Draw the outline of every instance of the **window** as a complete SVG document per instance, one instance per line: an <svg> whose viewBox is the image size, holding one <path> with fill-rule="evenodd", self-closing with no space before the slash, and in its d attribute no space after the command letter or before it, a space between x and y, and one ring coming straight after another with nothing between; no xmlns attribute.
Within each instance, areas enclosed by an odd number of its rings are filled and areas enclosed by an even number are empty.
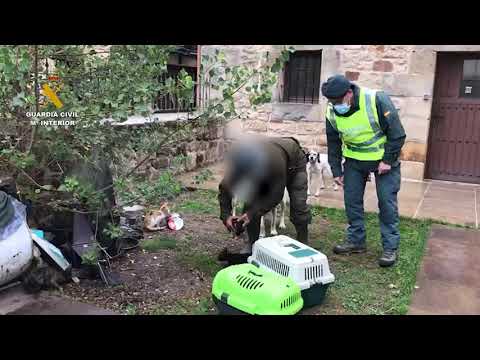
<svg viewBox="0 0 480 360"><path fill-rule="evenodd" d="M463 75L461 83L460 97L469 98L480 98L480 59L470 59L468 60L464 60L463 67Z"/></svg>
<svg viewBox="0 0 480 360"><path fill-rule="evenodd" d="M290 59L286 65L285 70L283 102L300 103L310 103L312 104L319 103L320 83L321 57L321 51L297 51L290 56Z"/></svg>
<svg viewBox="0 0 480 360"><path fill-rule="evenodd" d="M197 83L197 45L180 45L170 57L167 67L167 73L160 78L160 81L164 81L168 78L175 79L182 69L186 71L192 78ZM185 112L195 110L197 101L196 95L197 89L196 84L192 92L192 97L193 103L185 101L180 101L173 96L169 95L161 95L156 98L154 105L154 112L158 113L179 112Z"/></svg>

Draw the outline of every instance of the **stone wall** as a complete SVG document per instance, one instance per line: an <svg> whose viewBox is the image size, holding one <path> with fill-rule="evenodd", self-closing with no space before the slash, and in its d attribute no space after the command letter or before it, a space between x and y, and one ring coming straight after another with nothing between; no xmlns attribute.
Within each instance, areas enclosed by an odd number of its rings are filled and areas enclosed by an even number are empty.
<svg viewBox="0 0 480 360"><path fill-rule="evenodd" d="M403 125L407 134L407 139L400 158L404 161L403 172L404 177L423 179L424 167L426 157L428 133L433 91L435 64L435 52L414 46L402 45L356 45L340 47L340 64L338 72L344 74L351 80L362 86L382 90L389 94L398 111Z"/></svg>
<svg viewBox="0 0 480 360"><path fill-rule="evenodd" d="M225 128L225 139L233 139L242 134L254 133L269 136L294 136L307 148L319 148L325 150L326 138L322 104L288 104L279 102L283 91L283 76L280 76L279 82L273 90L273 101L258 108L254 111L249 109L250 113L248 119L231 121ZM209 52L216 48L222 49L225 53L229 64L243 64L255 66L261 62L266 51L273 58L280 53L282 46L272 45L213 45L209 46L202 46L202 53ZM240 91L236 94L236 103L238 108L247 109L249 105L246 94ZM329 61L329 53L323 54L322 69L327 69L336 62ZM322 82L327 74L322 71ZM336 72L332 69L331 74ZM319 47L315 46L312 50Z"/></svg>
<svg viewBox="0 0 480 360"><path fill-rule="evenodd" d="M462 45L458 46L444 45L319 45L292 45L298 50L322 50L321 83L333 74L342 73L358 85L386 91L391 97L399 112L400 117L407 134L407 139L401 155L403 162L403 173L406 178L423 179L426 159L429 125L432 104L436 55L437 51L480 51L480 45ZM318 104L290 104L280 102L280 95L283 91L282 75L274 91L273 102L264 106L254 113L245 121L233 121L227 129L226 137L234 137L240 133L258 133L270 136L296 136L306 148L314 147L324 152L326 141L324 112L326 101L322 96ZM216 48L222 48L235 63L256 63L263 52L268 51L275 55L281 47L273 45L249 46L236 45L222 46L203 46L206 51ZM237 102L238 106L246 106L246 100L240 92Z"/></svg>
<svg viewBox="0 0 480 360"><path fill-rule="evenodd" d="M151 160L146 162L138 169L137 173L145 175L151 179L157 176L163 170L170 169L177 173L194 170L200 167L214 163L222 160L225 152L226 142L224 138L224 127L210 126L208 128L198 129L192 134L191 138L186 141L166 147L151 156ZM128 167L132 168L146 156L140 152L133 155L131 159L127 160ZM182 156L186 159L183 163L175 163L175 157ZM148 124L139 124L137 125L129 125L128 128L133 130L136 127L148 126ZM175 121L171 121L171 126L175 126Z"/></svg>

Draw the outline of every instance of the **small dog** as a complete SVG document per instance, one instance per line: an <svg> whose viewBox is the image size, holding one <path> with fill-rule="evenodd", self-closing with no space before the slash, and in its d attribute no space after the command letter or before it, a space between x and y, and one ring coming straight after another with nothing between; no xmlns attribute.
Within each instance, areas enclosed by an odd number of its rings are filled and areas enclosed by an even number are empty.
<svg viewBox="0 0 480 360"><path fill-rule="evenodd" d="M144 229L151 231L156 231L161 230L166 228L168 224L167 225L168 218L170 214L170 210L167 203L165 203L158 209L153 209L147 212L144 219Z"/></svg>
<svg viewBox="0 0 480 360"><path fill-rule="evenodd" d="M276 227L277 223L277 211L280 210L280 218L279 229L286 229L285 218L285 211L287 206L290 202L289 194L285 187L284 195L282 200L279 205L267 213L261 218L260 237L266 237L265 224L265 217L269 220L271 225L270 230L270 234L274 236L278 234ZM235 195L232 202L232 215L236 217L236 209L239 203L238 199Z"/></svg>
<svg viewBox="0 0 480 360"><path fill-rule="evenodd" d="M312 150L307 153L307 166L308 188L308 195L311 195L313 188L312 181L315 176L318 180L317 187L315 194L315 196L320 196L320 189L325 189L325 180L326 174L333 179L333 175L330 166L328 162L328 156L325 154L321 154ZM338 185L333 181L333 187L334 191L338 191Z"/></svg>
<svg viewBox="0 0 480 360"><path fill-rule="evenodd" d="M270 235L276 236L278 233L276 229L277 217L277 213L280 209L280 218L279 229L286 229L285 218L285 211L290 201L289 195L287 190L285 187L284 195L280 204L270 211L264 215L261 219L260 235L258 236L261 238L266 236L265 225L265 217L270 221Z"/></svg>

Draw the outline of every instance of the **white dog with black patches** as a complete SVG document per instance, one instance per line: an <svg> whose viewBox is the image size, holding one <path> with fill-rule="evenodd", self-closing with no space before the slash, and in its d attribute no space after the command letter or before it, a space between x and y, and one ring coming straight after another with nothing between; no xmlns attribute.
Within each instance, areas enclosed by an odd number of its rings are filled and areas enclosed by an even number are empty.
<svg viewBox="0 0 480 360"><path fill-rule="evenodd" d="M277 219L277 215L278 209L280 212L280 221L278 225L279 229L286 229L285 218L285 213L287 206L290 202L289 194L285 187L284 195L282 200L279 205L278 205L273 209L269 212L264 215L261 219L261 224L259 237L261 238L266 236L265 226L265 222L264 218L267 218L270 222L271 226L270 227L270 235L275 236L279 234L276 229Z"/></svg>
<svg viewBox="0 0 480 360"><path fill-rule="evenodd" d="M313 185L312 181L317 180L317 187L315 192L315 196L320 196L320 190L325 188L325 180L327 176L333 179L333 175L330 166L328 162L328 154L321 154L313 150L309 150L307 157L308 160L307 165L308 192L308 195L311 195L313 189ZM336 192L338 190L338 186L333 180L333 188Z"/></svg>
<svg viewBox="0 0 480 360"><path fill-rule="evenodd" d="M270 235L278 235L277 226L277 215L278 209L280 212L280 221L278 225L279 229L286 229L285 218L285 214L287 206L290 202L289 194L285 187L284 195L282 201L273 209L261 217L260 232L259 237L261 238L266 236L265 223L265 217L270 223ZM237 196L234 196L232 203L232 215L236 217L236 209L240 202Z"/></svg>

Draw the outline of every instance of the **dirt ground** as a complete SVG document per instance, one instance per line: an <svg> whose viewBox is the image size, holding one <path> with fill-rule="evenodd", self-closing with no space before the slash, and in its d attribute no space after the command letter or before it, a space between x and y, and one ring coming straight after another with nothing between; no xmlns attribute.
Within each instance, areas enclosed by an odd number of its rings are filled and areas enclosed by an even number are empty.
<svg viewBox="0 0 480 360"><path fill-rule="evenodd" d="M203 313L216 312L210 299L211 283L214 275L223 265L215 260L219 252L226 247L237 251L242 245L242 241L234 241L226 231L217 214L213 213L214 199L197 199L201 194L191 196L188 192L177 201L185 226L179 232L165 231L153 233L145 233L145 239L164 237L175 240L175 247L171 249L161 249L153 251L147 251L139 247L130 251L125 255L112 263L112 271L120 275L123 284L113 287L105 287L101 280L82 280L79 285L72 283L66 285L63 290L63 296L93 304L122 313L133 314L160 314Z"/></svg>
<svg viewBox="0 0 480 360"><path fill-rule="evenodd" d="M71 283L64 286L63 296L124 314L217 314L216 309L211 298L211 284L216 273L225 265L217 261L218 253L226 247L237 251L244 245L241 240L234 241L219 219L217 191L199 190L184 193L175 200L172 210L181 214L186 226L177 232L161 232L145 234L145 239L140 246L112 263L113 271L120 275L123 285L106 288L101 280L81 280L80 284ZM367 243L368 251L360 256L342 256L334 254L331 248L345 237L346 220L344 210L316 207L312 208L313 220L309 230L310 245L327 255L331 272L335 275L335 281L329 288L323 305L302 310L301 314L403 314L407 313L416 277L417 270L424 251L424 246L430 227L430 222L401 218L400 230L402 237L402 247L397 265L391 268L380 268L376 262L382 251L377 214L366 214ZM286 214L286 229L280 232L295 239L295 231Z"/></svg>
<svg viewBox="0 0 480 360"><path fill-rule="evenodd" d="M92 304L124 314L217 314L216 309L211 299L211 284L216 272L226 265L217 261L217 254L226 247L231 251L239 250L243 245L242 240L233 240L231 236L225 229L218 217L218 206L215 193L200 190L184 194L178 199L174 208L181 214L185 222L185 227L177 232L145 233L145 240L152 238L166 238L175 240L174 248L148 251L140 247L130 251L123 257L113 262L112 270L120 275L123 284L115 287L105 287L101 280L82 280L79 285L72 283L66 285L63 290L63 296L76 300ZM302 314L343 313L335 301L329 301L327 296L327 300L322 306L303 310ZM328 227L327 221L318 218L312 238L320 239ZM284 233L291 236L295 234L294 228L287 220L287 228Z"/></svg>

